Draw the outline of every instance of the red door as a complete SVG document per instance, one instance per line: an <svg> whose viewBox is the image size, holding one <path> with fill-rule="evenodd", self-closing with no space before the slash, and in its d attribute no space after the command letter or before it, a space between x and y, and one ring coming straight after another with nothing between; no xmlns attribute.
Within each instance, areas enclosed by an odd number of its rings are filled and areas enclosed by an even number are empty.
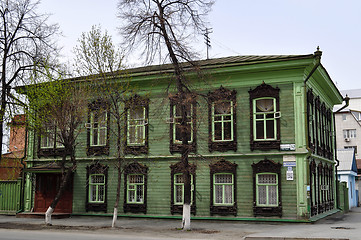
<svg viewBox="0 0 361 240"><path fill-rule="evenodd" d="M56 194L59 189L60 184L61 180L61 174L47 173L36 174L36 186L34 208L34 212L46 212L46 211L54 199ZM57 205L54 212L57 213L72 213L72 181L71 181Z"/></svg>

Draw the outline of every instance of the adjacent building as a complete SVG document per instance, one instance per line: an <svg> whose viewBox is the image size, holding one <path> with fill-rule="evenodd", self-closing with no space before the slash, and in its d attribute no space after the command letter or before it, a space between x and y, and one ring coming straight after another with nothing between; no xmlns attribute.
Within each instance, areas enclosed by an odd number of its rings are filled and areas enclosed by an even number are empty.
<svg viewBox="0 0 361 240"><path fill-rule="evenodd" d="M321 218L336 211L336 193L334 123L332 110L335 104L342 104L343 98L320 61L321 51L309 55L239 56L199 61L198 66L203 71L202 75L192 73L190 66L184 65L196 94L190 95L188 110L188 141L190 152L192 187L192 213L194 217L248 219L265 219L307 221ZM118 82L130 76L130 84L137 90L137 94L129 97L124 107L125 119L124 155L127 162L122 174L121 209L120 216L178 216L182 215L183 191L182 168L180 162L179 109L177 105L175 88L171 83L172 65L161 65L131 69L112 78ZM97 99L89 99L89 116L79 137L76 152L78 165L73 174L72 182L56 210L76 214L112 214L116 193L117 172L115 166L116 140L112 132L111 116L106 112L106 105ZM29 132L25 194L25 211L44 212L54 194L61 173L56 163L62 148L48 137L39 135L35 132ZM164 94L166 89L170 91L169 95ZM75 77L74 82L83 80Z"/></svg>
<svg viewBox="0 0 361 240"><path fill-rule="evenodd" d="M340 149L342 150L337 150L337 154L339 162L338 170L337 175L338 173L338 180L341 182L346 182L348 190L348 198L349 202L348 205L350 210L353 207L357 207L358 203L358 192L356 189L356 181L357 171L355 155L355 150L353 149Z"/></svg>
<svg viewBox="0 0 361 240"><path fill-rule="evenodd" d="M335 109L336 110L340 109L340 111L335 112L336 133L336 141L337 149L354 149L357 167L358 174L356 178L356 189L358 193L358 199L361 199L361 179L360 181L361 173L361 157L358 152L361 150L361 89L355 89L353 90L347 90L341 91L344 97L348 96L349 100L349 105L345 108L341 109L342 106L340 105L336 106ZM358 206L360 203L358 201Z"/></svg>

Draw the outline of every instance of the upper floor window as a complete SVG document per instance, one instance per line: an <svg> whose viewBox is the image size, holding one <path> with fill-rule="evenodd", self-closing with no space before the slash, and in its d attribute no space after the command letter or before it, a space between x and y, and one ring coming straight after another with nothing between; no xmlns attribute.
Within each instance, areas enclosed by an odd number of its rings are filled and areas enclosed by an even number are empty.
<svg viewBox="0 0 361 240"><path fill-rule="evenodd" d="M279 88L273 88L272 86L268 85L263 82L261 85L254 89L249 91L250 96L251 108L251 150L259 149L262 150L275 149L279 149L280 145L280 120L281 114L279 110Z"/></svg>
<svg viewBox="0 0 361 240"><path fill-rule="evenodd" d="M195 96L190 96L185 99L189 100L184 104L184 110L182 110L182 105L180 102L181 100L178 95L170 96L170 153L177 152L181 152L181 148L183 143L183 133L186 138L188 146L190 146L191 151L194 152L196 151L196 133L195 129L196 121L196 109L195 104L196 106ZM186 119L186 123L182 126L182 112L185 111Z"/></svg>
<svg viewBox="0 0 361 240"><path fill-rule="evenodd" d="M41 135L40 140L40 148L46 149L53 148L54 148L55 136L55 131L54 127L48 126L44 129L44 133Z"/></svg>
<svg viewBox="0 0 361 240"><path fill-rule="evenodd" d="M125 153L135 154L148 153L148 118L149 100L143 98L138 95L135 95L129 99L126 103L125 107L126 113L126 144Z"/></svg>
<svg viewBox="0 0 361 240"><path fill-rule="evenodd" d="M221 86L221 87L213 92L208 93L209 107L209 149L212 153L212 151L220 151L237 150L236 127L236 91L231 91L226 89Z"/></svg>
<svg viewBox="0 0 361 240"><path fill-rule="evenodd" d="M127 122L128 126L127 137L127 145L130 146L144 146L145 144L145 133L146 119L145 117L146 111L145 107L141 106L137 106L135 107L127 110Z"/></svg>
<svg viewBox="0 0 361 240"><path fill-rule="evenodd" d="M344 130L343 131L343 135L345 139L354 138L356 138L356 129L346 129Z"/></svg>
<svg viewBox="0 0 361 240"><path fill-rule="evenodd" d="M259 98L253 100L253 124L254 128L253 130L254 140L276 140L277 134L277 123L276 119L280 117L280 113L276 111L276 98Z"/></svg>
<svg viewBox="0 0 361 240"><path fill-rule="evenodd" d="M62 142L61 134L60 130L56 127L54 123L47 123L40 134L39 133L38 144L38 156L51 156L58 155L62 154L64 150L64 146Z"/></svg>
<svg viewBox="0 0 361 240"><path fill-rule="evenodd" d="M108 104L105 100L97 100L89 104L88 109L89 107L88 122L86 125L87 129L87 155L105 155L109 154L109 142L108 138L109 134L109 125Z"/></svg>
<svg viewBox="0 0 361 240"><path fill-rule="evenodd" d="M105 146L107 142L107 112L105 111L92 111L90 114L90 146Z"/></svg>

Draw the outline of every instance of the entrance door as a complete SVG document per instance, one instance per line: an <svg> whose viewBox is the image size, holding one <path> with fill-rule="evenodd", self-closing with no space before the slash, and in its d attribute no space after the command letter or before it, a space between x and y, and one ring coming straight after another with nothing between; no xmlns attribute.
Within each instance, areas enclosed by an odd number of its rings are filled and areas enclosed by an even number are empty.
<svg viewBox="0 0 361 240"><path fill-rule="evenodd" d="M61 174L47 173L36 174L36 187L35 194L34 211L37 212L46 212L46 211L54 199L58 190L59 190L61 179ZM71 180L56 207L54 213L72 213L72 180Z"/></svg>

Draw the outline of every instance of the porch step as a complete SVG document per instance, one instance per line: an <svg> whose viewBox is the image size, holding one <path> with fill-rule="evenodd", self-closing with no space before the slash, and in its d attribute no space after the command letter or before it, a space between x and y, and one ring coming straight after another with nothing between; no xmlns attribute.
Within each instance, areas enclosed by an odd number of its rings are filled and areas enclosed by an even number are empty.
<svg viewBox="0 0 361 240"><path fill-rule="evenodd" d="M43 212L23 212L16 214L16 218L45 218L45 213ZM52 215L52 219L57 219L68 218L72 215L69 213L53 213Z"/></svg>

